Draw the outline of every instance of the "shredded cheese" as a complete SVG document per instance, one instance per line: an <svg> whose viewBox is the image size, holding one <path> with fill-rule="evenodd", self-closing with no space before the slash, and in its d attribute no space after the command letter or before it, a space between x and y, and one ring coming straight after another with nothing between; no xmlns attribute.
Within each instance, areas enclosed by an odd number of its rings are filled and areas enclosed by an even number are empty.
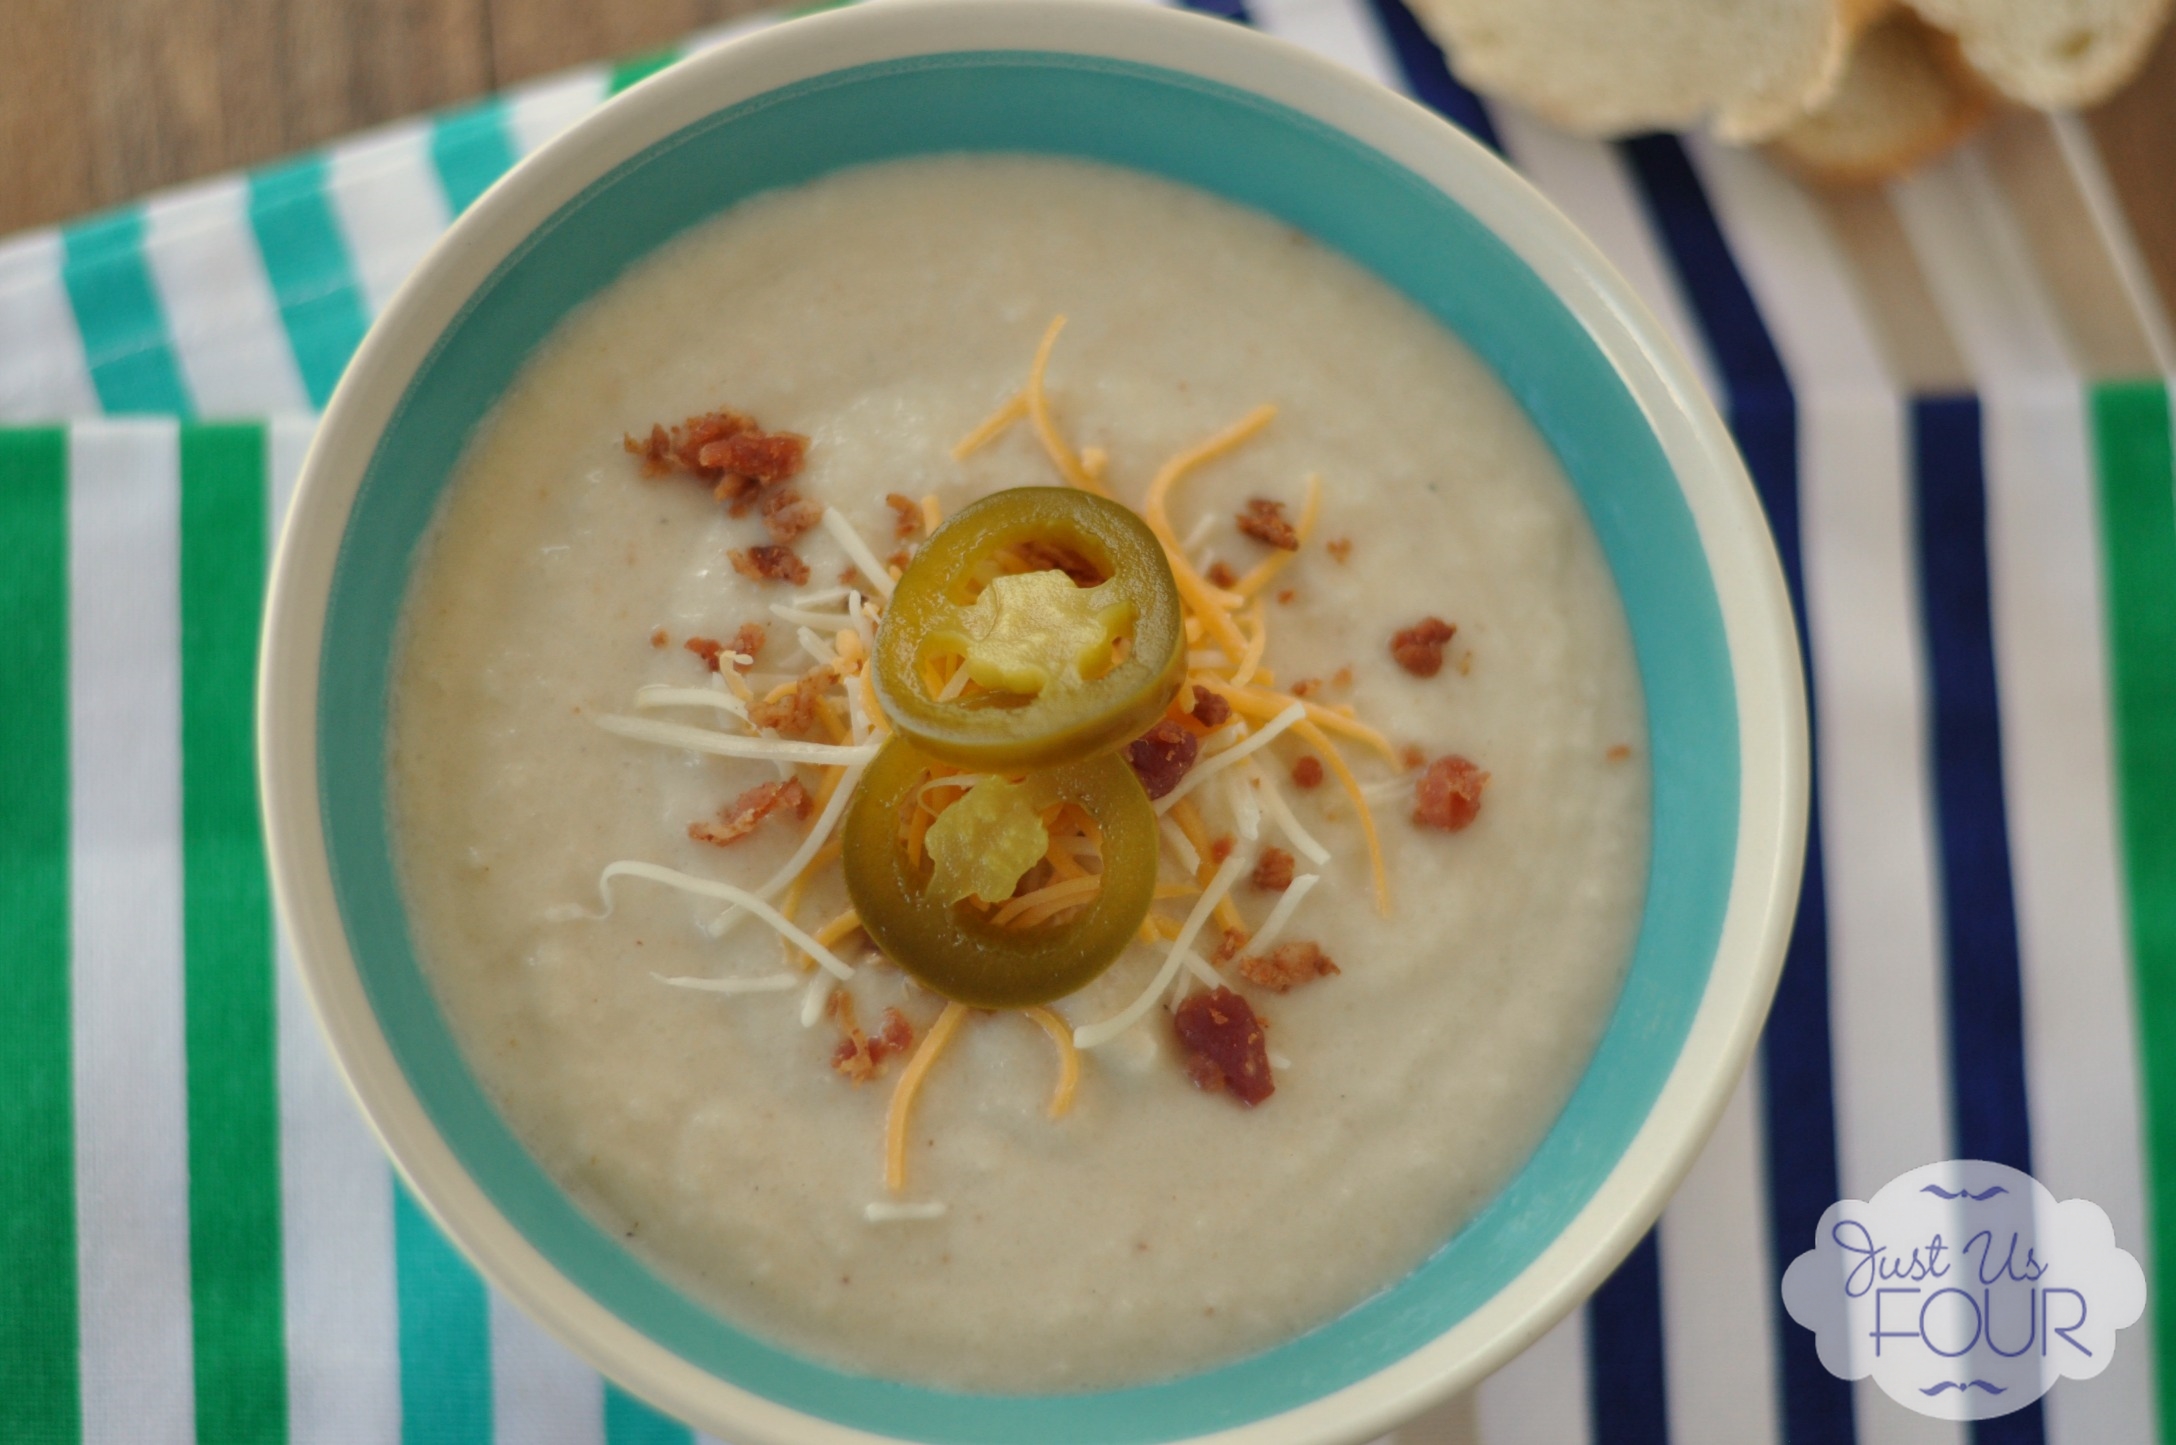
<svg viewBox="0 0 2176 1445"><path fill-rule="evenodd" d="M830 996L837 983L828 972L818 969L812 973L802 997L800 1012L800 1025L805 1029L812 1028L822 1017Z"/></svg>
<svg viewBox="0 0 2176 1445"><path fill-rule="evenodd" d="M653 972L650 976L659 983L682 989L732 996L760 993L789 991L802 985L802 976L796 973L781 973L751 977L714 979L682 976L664 976Z"/></svg>
<svg viewBox="0 0 2176 1445"><path fill-rule="evenodd" d="M1171 850L1175 859L1190 877L1198 876L1201 864L1200 854L1175 820L1166 816L1159 820L1165 843Z"/></svg>
<svg viewBox="0 0 2176 1445"><path fill-rule="evenodd" d="M1232 685L1241 688L1257 675L1266 649L1267 635L1267 624L1261 603L1257 601L1250 606L1242 621L1251 630L1244 651L1232 673Z"/></svg>
<svg viewBox="0 0 2176 1445"><path fill-rule="evenodd" d="M1050 356L1067 319L1061 314L1053 318L1037 349L1025 391L1028 414L1043 448L1067 484L1100 496L1109 496L1108 492L1084 467L1055 425L1045 389L1045 376Z"/></svg>
<svg viewBox="0 0 2176 1445"><path fill-rule="evenodd" d="M1226 771L1223 775L1223 787L1228 808L1232 815L1234 827L1242 841L1251 843L1259 840L1262 807L1251 781L1237 768Z"/></svg>
<svg viewBox="0 0 2176 1445"><path fill-rule="evenodd" d="M993 924L1006 925L1018 921L1023 927L1044 921L1046 915L1087 903L1099 894L1101 883L1100 876L1084 874L1077 878L1060 881L1009 899L991 916Z"/></svg>
<svg viewBox="0 0 2176 1445"><path fill-rule="evenodd" d="M1154 981L1126 1009L1098 1023L1074 1030L1075 1047L1086 1049L1095 1048L1119 1036L1140 1019L1171 984L1193 942L1219 902L1225 897L1247 862L1236 850L1222 865L1192 909Z"/></svg>
<svg viewBox="0 0 2176 1445"><path fill-rule="evenodd" d="M1262 955L1273 947L1301 901L1321 880L1321 874L1308 873L1296 876L1292 881L1248 945L1248 952Z"/></svg>
<svg viewBox="0 0 2176 1445"><path fill-rule="evenodd" d="M594 719L599 727L618 736L720 756L778 761L850 766L869 762L878 750L872 745L844 746L803 742L789 739L751 736L607 713Z"/></svg>
<svg viewBox="0 0 2176 1445"><path fill-rule="evenodd" d="M1306 717L1303 705L1296 702L1262 727L1238 743L1195 765L1172 790L1152 805L1161 813L1167 813L1209 778L1265 747L1286 730L1305 724Z"/></svg>
<svg viewBox="0 0 2176 1445"><path fill-rule="evenodd" d="M1033 1006L1021 1011L1044 1030L1060 1052L1060 1075L1048 1108L1048 1116L1053 1119L1063 1117L1072 1107L1080 1074L1079 1054L1074 1044L1071 1031L1063 1021L1047 1007Z"/></svg>
<svg viewBox="0 0 2176 1445"><path fill-rule="evenodd" d="M1327 865L1331 856L1330 852L1304 828L1268 772L1250 762L1245 769L1259 790L1264 809L1297 852L1318 866Z"/></svg>
<svg viewBox="0 0 2176 1445"><path fill-rule="evenodd" d="M841 981L852 978L854 969L756 895L733 885L689 875L662 866L634 860L624 860L608 864L600 876L599 889L605 906L598 918L608 917L612 910L610 883L616 877L638 877L702 896L732 902L759 918L798 946Z"/></svg>
<svg viewBox="0 0 2176 1445"><path fill-rule="evenodd" d="M934 534L942 524L943 519L940 501L935 492L924 495L919 502L925 534Z"/></svg>
<svg viewBox="0 0 2176 1445"><path fill-rule="evenodd" d="M898 1222L913 1222L934 1220L945 1216L948 1206L943 1200L913 1203L895 1202L870 1202L864 1205L863 1214L865 1221L874 1224Z"/></svg>
<svg viewBox="0 0 2176 1445"><path fill-rule="evenodd" d="M889 571L838 508L828 507L823 512L822 523L846 553L850 560L882 598L888 602L893 595L894 583Z"/></svg>
<svg viewBox="0 0 2176 1445"><path fill-rule="evenodd" d="M948 1001L944 1009L917 1046L895 1087L887 1115L885 1168L886 1186L890 1193L899 1194L905 1189L907 1131L914 1099L927 1075L968 1012L966 1006L956 1001Z"/></svg>
<svg viewBox="0 0 2176 1445"><path fill-rule="evenodd" d="M666 685L646 685L637 689L633 703L637 709L681 706L708 707L730 714L745 723L749 721L744 703L731 693L714 687L683 688Z"/></svg>
<svg viewBox="0 0 2176 1445"><path fill-rule="evenodd" d="M962 461L1000 435L1013 424L1027 415L1029 404L1025 391L1013 395L983 422L954 445L951 456L957 461ZM925 522L930 518L932 497L923 499ZM934 531L937 523L929 521L929 531Z"/></svg>
<svg viewBox="0 0 2176 1445"><path fill-rule="evenodd" d="M1346 713L1269 690L1235 686L1215 678L1196 676L1195 684L1222 695L1235 711L1246 717L1268 718L1295 704L1303 707L1309 720L1329 731L1353 738L1378 752L1394 767L1404 771L1404 760L1383 734ZM1267 683L1271 680L1267 670L1257 673L1257 680Z"/></svg>
<svg viewBox="0 0 2176 1445"><path fill-rule="evenodd" d="M857 764L843 770L831 784L831 795L825 802L799 848L766 882L753 891L755 898L767 900L789 885L827 844L866 764ZM721 937L733 927L745 912L737 907L724 912L707 927L713 938Z"/></svg>
<svg viewBox="0 0 2176 1445"><path fill-rule="evenodd" d="M1358 814L1369 851L1378 911L1387 917L1391 907L1389 889L1379 834L1369 805L1356 779L1333 743L1312 722L1304 721L1295 725L1295 730L1317 748L1354 804Z"/></svg>

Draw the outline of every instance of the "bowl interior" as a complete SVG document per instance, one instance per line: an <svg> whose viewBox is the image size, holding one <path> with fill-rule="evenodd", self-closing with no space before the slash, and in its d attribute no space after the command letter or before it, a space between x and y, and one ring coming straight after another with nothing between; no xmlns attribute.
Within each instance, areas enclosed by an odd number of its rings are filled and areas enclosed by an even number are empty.
<svg viewBox="0 0 2176 1445"><path fill-rule="evenodd" d="M393 412L355 498L331 587L317 700L320 807L337 898L361 980L384 1034L430 1120L499 1211L564 1277L650 1339L703 1369L794 1410L875 1433L938 1441L1153 1441L1186 1437L1276 1414L1363 1379L1446 1331L1519 1275L1593 1197L1650 1113L1701 1002L1730 896L1740 811L1738 712L1719 599L1693 519L1659 441L1610 362L1567 307L1511 249L1438 188L1339 131L1252 94L1162 68L1051 51L969 51L861 66L792 85L715 114L628 159L582 192L509 256L448 327ZM1358 260L1459 334L1501 377L1554 449L1594 524L1628 613L1649 715L1654 788L1650 879L1638 940L1619 1005L1582 1082L1534 1157L1491 1205L1408 1277L1334 1321L1265 1354L1163 1384L1064 1397L959 1395L849 1374L777 1349L725 1323L662 1280L578 1212L509 1133L466 1068L416 961L392 864L383 765L389 666L411 559L470 432L560 317L674 234L745 197L850 165L924 152L1001 150L1075 155L1166 176L1275 215Z"/></svg>

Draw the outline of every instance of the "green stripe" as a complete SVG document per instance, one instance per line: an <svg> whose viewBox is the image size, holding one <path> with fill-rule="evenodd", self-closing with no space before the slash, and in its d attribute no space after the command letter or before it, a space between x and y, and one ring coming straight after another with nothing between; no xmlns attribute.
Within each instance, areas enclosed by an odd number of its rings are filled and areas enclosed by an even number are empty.
<svg viewBox="0 0 2176 1445"><path fill-rule="evenodd" d="M73 1443L79 1429L70 1000L69 883L67 468L65 433L57 429L0 433L0 644L0 738L9 759L0 769L0 959L7 973L0 995L0 1339L0 1437L27 1445Z"/></svg>
<svg viewBox="0 0 2176 1445"><path fill-rule="evenodd" d="M394 1184L394 1219L403 1445L493 1445L493 1419L488 1300L480 1277L442 1236L402 1184Z"/></svg>
<svg viewBox="0 0 2176 1445"><path fill-rule="evenodd" d="M607 95L615 95L667 67L681 57L677 46L663 49L624 59L613 66L608 79Z"/></svg>
<svg viewBox="0 0 2176 1445"><path fill-rule="evenodd" d="M504 101L493 99L475 106L443 115L434 120L431 141L432 158L451 214L457 216L513 165L516 157L507 128Z"/></svg>
<svg viewBox="0 0 2176 1445"><path fill-rule="evenodd" d="M322 409L367 327L367 311L356 273L326 192L327 162L315 155L250 173L249 216L292 350L312 407Z"/></svg>
<svg viewBox="0 0 2176 1445"><path fill-rule="evenodd" d="M104 412L188 414L191 406L173 350L169 330L143 249L145 222L141 212L131 208L64 228L62 276L100 404Z"/></svg>
<svg viewBox="0 0 2176 1445"><path fill-rule="evenodd" d="M662 1414L608 1382L605 1387L604 1420L606 1445L691 1445L694 1436L688 1427Z"/></svg>
<svg viewBox="0 0 2176 1445"><path fill-rule="evenodd" d="M2091 394L2106 564L2106 591L2113 680L2116 759L2141 1047L2145 1062L2145 1119L2151 1222L2151 1271L2163 1440L2176 1442L2176 468L2172 468L2169 396L2158 381L2100 384Z"/></svg>
<svg viewBox="0 0 2176 1445"><path fill-rule="evenodd" d="M267 544L265 434L259 425L185 428L181 438L181 596L185 993L190 1230L197 1439L239 1445L284 1441L287 1421L282 1279L273 932L253 773L253 683Z"/></svg>

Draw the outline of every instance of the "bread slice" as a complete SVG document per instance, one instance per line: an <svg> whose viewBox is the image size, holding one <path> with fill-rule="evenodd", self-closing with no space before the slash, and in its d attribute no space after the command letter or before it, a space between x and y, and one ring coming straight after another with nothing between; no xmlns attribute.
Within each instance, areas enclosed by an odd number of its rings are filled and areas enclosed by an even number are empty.
<svg viewBox="0 0 2176 1445"><path fill-rule="evenodd" d="M1705 120L1726 141L1765 139L1824 101L1834 87L1854 34L1888 0L1412 0L1415 13L1445 47L1456 74L1476 89L1511 100L1563 129L1583 134L1614 135L1652 129L1683 129Z"/></svg>
<svg viewBox="0 0 2176 1445"><path fill-rule="evenodd" d="M1963 58L1956 40L1902 9L1871 26L1856 42L1836 90L1821 109L1792 124L1769 143L1770 154L1819 184L1876 184L1902 174L1956 144L1979 127L1992 105L1992 94Z"/></svg>
<svg viewBox="0 0 2176 1445"><path fill-rule="evenodd" d="M2067 109L2091 104L2112 94L2142 64L2169 12L2170 0L1908 0L1925 19L1959 37L1965 59L2006 97L2042 109Z"/></svg>

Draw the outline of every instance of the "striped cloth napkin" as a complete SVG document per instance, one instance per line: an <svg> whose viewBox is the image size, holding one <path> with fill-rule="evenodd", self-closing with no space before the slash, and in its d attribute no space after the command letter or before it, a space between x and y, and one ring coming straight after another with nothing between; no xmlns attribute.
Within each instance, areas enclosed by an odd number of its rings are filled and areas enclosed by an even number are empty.
<svg viewBox="0 0 2176 1445"><path fill-rule="evenodd" d="M1767 503L1806 636L1816 724L1817 824L1796 931L1765 1043L1700 1161L1655 1230L1587 1305L1497 1376L1398 1436L1403 1445L1910 1445L2176 1441L2176 1154L2176 523L2167 378L2082 375L2015 218L1973 150L1888 193L1973 389L1910 395L1883 361L1872 309L1809 199L1754 156L1663 135L1612 145L1568 138L1463 90L1399 0L1222 0L1206 7L1288 37L1421 99L1504 153L1598 242L1700 364ZM671 56L579 71L248 174L224 177L0 246L0 726L11 756L0 781L0 1435L11 1441L666 1445L692 1436L599 1380L487 1289L397 1186L323 1052L272 927L250 778L250 682L265 555L312 423L363 330L441 229L514 160ZM2041 1405L1975 1428L1927 1420L1826 1374L1776 1289L1827 1204L1949 1157L1993 1158L2101 1205L2148 1269L2154 1305L2097 1381L2061 1383Z"/></svg>

